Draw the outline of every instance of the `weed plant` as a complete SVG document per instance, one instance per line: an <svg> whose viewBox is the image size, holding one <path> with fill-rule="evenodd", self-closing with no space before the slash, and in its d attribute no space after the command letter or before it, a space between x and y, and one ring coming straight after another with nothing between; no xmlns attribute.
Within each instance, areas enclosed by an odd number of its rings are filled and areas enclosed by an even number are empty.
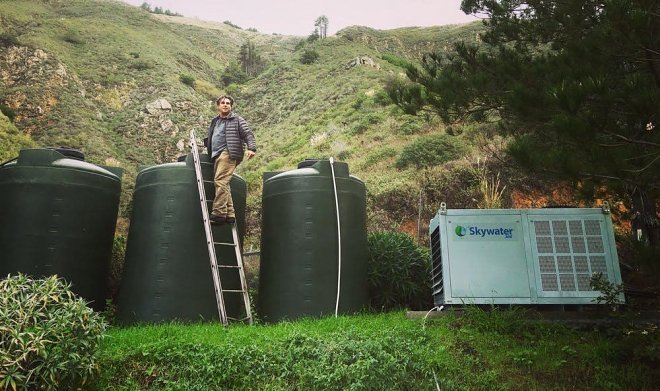
<svg viewBox="0 0 660 391"><path fill-rule="evenodd" d="M368 282L371 308L379 311L406 308L420 310L431 308L430 271L430 255L426 248L418 246L409 235L399 232L375 232L369 234L368 239L369 254L368 271Z"/></svg>
<svg viewBox="0 0 660 391"><path fill-rule="evenodd" d="M93 312L82 299L75 296L71 291L69 286L55 276L40 280L35 280L22 275L8 277L0 281L0 389L6 390L29 389L77 389L90 383L98 373L97 356L97 348L103 337L106 326L101 316Z"/></svg>

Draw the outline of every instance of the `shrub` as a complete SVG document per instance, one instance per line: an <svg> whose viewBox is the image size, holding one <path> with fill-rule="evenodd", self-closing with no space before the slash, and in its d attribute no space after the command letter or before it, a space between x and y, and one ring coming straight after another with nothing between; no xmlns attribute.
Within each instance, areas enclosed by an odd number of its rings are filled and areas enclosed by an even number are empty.
<svg viewBox="0 0 660 391"><path fill-rule="evenodd" d="M179 79L182 83L191 87L194 87L195 79L194 77L188 74L180 74L179 77Z"/></svg>
<svg viewBox="0 0 660 391"><path fill-rule="evenodd" d="M149 61L143 60L139 60L137 61L131 62L128 67L138 71L142 71L155 68L155 64Z"/></svg>
<svg viewBox="0 0 660 391"><path fill-rule="evenodd" d="M0 112L1 112L11 121L9 122L14 122L14 120L16 116L16 112L10 107L4 104L0 104Z"/></svg>
<svg viewBox="0 0 660 391"><path fill-rule="evenodd" d="M431 307L430 272L430 256L426 248L418 246L409 235L399 232L375 232L368 235L369 258L368 273L368 281L370 296L370 304L373 309L383 311L400 308L423 309Z"/></svg>
<svg viewBox="0 0 660 391"><path fill-rule="evenodd" d="M311 64L316 62L319 58L319 53L314 50L310 49L306 49L302 54L300 60L301 64Z"/></svg>
<svg viewBox="0 0 660 391"><path fill-rule="evenodd" d="M384 60L394 65L402 68L406 68L410 66L411 64L410 62L400 57L390 54L385 53L380 57Z"/></svg>
<svg viewBox="0 0 660 391"><path fill-rule="evenodd" d="M411 143L405 147L395 165L399 169L404 169L410 166L421 168L435 166L459 158L468 152L468 148L461 140L456 137L445 134L432 134L432 135L421 137Z"/></svg>
<svg viewBox="0 0 660 391"><path fill-rule="evenodd" d="M81 45L85 43L84 39L82 38L78 32L70 30L65 33L62 38L64 41L70 43L74 45Z"/></svg>
<svg viewBox="0 0 660 391"><path fill-rule="evenodd" d="M40 280L34 280L19 274L0 281L0 368L0 389L76 389L89 383L98 373L96 350L103 337L106 327L101 317L88 308L83 300L75 297L68 286L55 276Z"/></svg>
<svg viewBox="0 0 660 391"><path fill-rule="evenodd" d="M223 21L223 23L231 27L238 29L242 29L242 28L228 20L224 20L226 21Z"/></svg>
<svg viewBox="0 0 660 391"><path fill-rule="evenodd" d="M229 63L221 76L221 80L225 86L229 86L231 84L242 84L249 80L249 75L243 70L241 66L237 61L232 61L234 62Z"/></svg>
<svg viewBox="0 0 660 391"><path fill-rule="evenodd" d="M195 80L193 84L194 89L198 92L213 100L222 94L221 90L217 87L211 83L204 80Z"/></svg>
<svg viewBox="0 0 660 391"><path fill-rule="evenodd" d="M20 44L18 40L18 38L15 34L4 32L5 33L0 33L0 46L4 47L15 46L19 46Z"/></svg>
<svg viewBox="0 0 660 391"><path fill-rule="evenodd" d="M378 163L389 158L396 156L396 150L390 147L383 147L385 148L375 150L370 152L366 157L365 161L362 168L366 168Z"/></svg>

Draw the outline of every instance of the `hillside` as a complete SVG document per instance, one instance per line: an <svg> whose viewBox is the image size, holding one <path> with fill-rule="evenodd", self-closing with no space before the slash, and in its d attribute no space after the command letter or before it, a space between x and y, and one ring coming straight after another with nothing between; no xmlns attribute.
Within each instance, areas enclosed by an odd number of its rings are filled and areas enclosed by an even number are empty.
<svg viewBox="0 0 660 391"><path fill-rule="evenodd" d="M370 229L401 228L415 234L419 216L423 224L432 217L442 200L454 207L476 207L484 202L484 186L500 172L502 180L497 189L507 188L501 201L504 206L529 203L526 194L539 190L498 158L505 142L494 135L493 129L467 124L453 126L450 133L460 136L446 137L444 128L434 116L409 116L393 105L383 90L386 83L404 79L403 61L416 61L423 52L448 49L456 39L475 40L481 24L424 28L406 28L384 31L356 26L342 30L335 36L308 44L303 37L260 34L219 23L158 15L115 1L100 0L0 1L0 102L15 112L14 126L41 146L62 145L81 149L92 163L118 165L125 169L121 215L127 219L137 166L173 161L186 152L187 134L192 127L202 131L215 111L211 100L228 91L237 97L236 111L248 120L255 131L260 150L255 159L238 167L238 171L249 183L249 227L258 239L261 177L263 172L293 169L303 158L332 156L349 164L351 172L367 182ZM243 84L225 86L221 76L239 56L240 46L252 41L265 63L264 71ZM300 60L303 51L318 52L318 61L303 65ZM446 145L456 153L444 154Z"/></svg>

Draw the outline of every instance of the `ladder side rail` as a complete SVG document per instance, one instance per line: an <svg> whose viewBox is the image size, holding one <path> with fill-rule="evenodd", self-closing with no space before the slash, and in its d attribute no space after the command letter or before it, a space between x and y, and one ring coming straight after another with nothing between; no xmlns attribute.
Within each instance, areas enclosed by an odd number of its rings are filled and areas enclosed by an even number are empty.
<svg viewBox="0 0 660 391"><path fill-rule="evenodd" d="M201 169L201 164L194 129L190 133L190 142L193 156L196 178L197 186L199 194L207 245L215 292L218 309L218 313L223 326L228 324L225 305L222 293L222 285L220 280L216 254L214 244L213 236L211 231L209 214L208 209L203 177Z"/></svg>
<svg viewBox="0 0 660 391"><path fill-rule="evenodd" d="M232 224L232 232L233 240L235 244L235 251L241 284L241 288L243 292L243 297L244 305L246 313L246 317L250 325L254 324L253 323L253 318L251 313L251 309L250 302L245 274L244 264L242 257L242 250L240 247L240 243L238 235L237 228L236 224Z"/></svg>

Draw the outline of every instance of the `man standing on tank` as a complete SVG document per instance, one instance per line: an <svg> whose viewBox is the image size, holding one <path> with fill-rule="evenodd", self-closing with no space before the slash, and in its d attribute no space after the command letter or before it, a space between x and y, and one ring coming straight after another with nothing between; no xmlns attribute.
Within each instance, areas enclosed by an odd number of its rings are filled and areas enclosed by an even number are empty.
<svg viewBox="0 0 660 391"><path fill-rule="evenodd" d="M213 224L235 223L235 211L233 205L229 183L236 167L243 159L244 155L250 160L256 153L256 143L254 135L248 124L244 119L233 112L234 98L224 95L216 100L218 115L212 119L208 130L207 149L209 155L214 164L214 173L215 195L210 219ZM244 144L247 144L247 151L244 150Z"/></svg>

